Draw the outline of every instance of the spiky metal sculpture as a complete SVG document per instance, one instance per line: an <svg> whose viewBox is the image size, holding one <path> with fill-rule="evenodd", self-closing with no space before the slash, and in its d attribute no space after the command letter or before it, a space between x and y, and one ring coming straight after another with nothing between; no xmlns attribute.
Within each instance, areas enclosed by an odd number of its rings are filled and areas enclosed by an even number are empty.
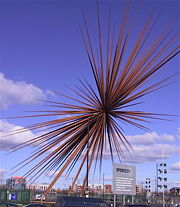
<svg viewBox="0 0 180 207"><path fill-rule="evenodd" d="M178 34L171 31L171 25L167 25L165 29L156 36L148 47L146 47L147 40L153 31L158 18L153 18L154 14L150 14L142 28L130 52L127 52L128 45L133 35L132 30L134 22L129 20L129 5L126 6L118 29L118 35L112 34L111 29L111 16L109 8L107 36L107 42L104 46L102 42L102 34L100 24L99 8L97 4L98 41L99 47L98 58L95 58L95 54L93 48L84 12L83 15L85 30L81 30L85 47L93 75L95 82L95 87L86 82L81 81L82 87L73 91L77 96L77 98L67 97L75 102L75 104L62 103L58 102L48 101L55 110L39 111L43 114L25 116L23 117L55 116L56 119L35 124L26 129L33 130L42 128L49 129L49 132L28 141L16 147L15 150L31 145L37 144L39 147L35 153L21 163L16 166L19 169L43 155L46 156L24 175L27 177L31 175L31 179L37 179L40 175L45 174L53 170L57 173L46 191L49 192L52 187L64 172L70 173L74 166L80 163L77 169L76 175L72 184L73 187L85 164L87 155L89 152L89 163L88 167L89 171L94 160L95 164L99 161L101 166L105 147L109 147L112 160L115 151L120 160L123 156L122 145L127 151L131 150L130 144L122 132L121 126L118 125L122 122L124 122L146 130L148 129L141 123L149 121L146 119L159 119L161 114L149 113L141 111L131 111L132 106L140 103L134 102L144 96L157 90L166 84L170 77L164 79L154 83L150 82L161 68L179 53L176 43ZM88 144L89 151L85 150ZM84 183L86 182L86 177Z"/></svg>

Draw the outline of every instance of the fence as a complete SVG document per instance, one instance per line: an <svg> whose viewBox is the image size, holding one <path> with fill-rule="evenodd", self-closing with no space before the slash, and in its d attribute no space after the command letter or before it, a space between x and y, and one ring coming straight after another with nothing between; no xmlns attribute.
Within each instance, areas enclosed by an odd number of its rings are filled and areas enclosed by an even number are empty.
<svg viewBox="0 0 180 207"><path fill-rule="evenodd" d="M53 193L49 193L46 197L41 197L43 194L43 192L40 192L28 190L16 190L0 189L0 202L6 202L17 203L26 204L34 202L42 202L47 204L47 206L53 206L57 199L57 196L62 196L66 194ZM157 205L162 206L162 197L161 195L152 197L151 196L149 200L145 195L138 195L134 196L134 203L137 204L144 204L148 202L148 200L151 204L152 207L154 205L159 206ZM180 203L180 196L166 195L165 199L166 207L172 207L176 204ZM109 204L113 203L114 195L112 194L90 194L89 197L94 198L99 198L104 200ZM123 195L116 195L116 200L117 206L122 206L123 200ZM125 203L127 204L131 204L132 202L132 196L125 195ZM70 196L79 196L74 194Z"/></svg>
<svg viewBox="0 0 180 207"><path fill-rule="evenodd" d="M0 202L10 202L19 203L19 202L23 204L25 204L30 202L30 190L13 190L1 189L0 192Z"/></svg>

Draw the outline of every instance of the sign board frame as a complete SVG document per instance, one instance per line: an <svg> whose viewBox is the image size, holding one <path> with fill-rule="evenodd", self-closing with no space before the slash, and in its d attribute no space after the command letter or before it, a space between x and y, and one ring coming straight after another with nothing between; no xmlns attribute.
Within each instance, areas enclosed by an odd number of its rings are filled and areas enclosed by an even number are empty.
<svg viewBox="0 0 180 207"><path fill-rule="evenodd" d="M113 167L113 192L114 194L127 195L136 195L136 168L137 167L128 165L120 164L114 164Z"/></svg>

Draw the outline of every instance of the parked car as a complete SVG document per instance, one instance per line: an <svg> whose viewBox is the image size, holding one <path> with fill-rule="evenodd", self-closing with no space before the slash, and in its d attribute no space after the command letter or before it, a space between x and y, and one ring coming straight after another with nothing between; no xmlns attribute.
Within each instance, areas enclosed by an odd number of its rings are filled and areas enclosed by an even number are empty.
<svg viewBox="0 0 180 207"><path fill-rule="evenodd" d="M13 203L5 202L1 202L0 205L0 207L21 207L24 205L20 204Z"/></svg>
<svg viewBox="0 0 180 207"><path fill-rule="evenodd" d="M4 202L2 203L0 203L0 207L48 207L46 205L38 203L34 203L28 204L23 206L23 204L12 203Z"/></svg>
<svg viewBox="0 0 180 207"><path fill-rule="evenodd" d="M90 198L78 197L74 197L62 196L57 198L56 207L108 207L107 203L101 199L95 198Z"/></svg>
<svg viewBox="0 0 180 207"><path fill-rule="evenodd" d="M149 205L143 204L132 204L128 205L124 205L124 207L151 207Z"/></svg>
<svg viewBox="0 0 180 207"><path fill-rule="evenodd" d="M48 207L44 204L38 203L33 203L25 205L22 207Z"/></svg>

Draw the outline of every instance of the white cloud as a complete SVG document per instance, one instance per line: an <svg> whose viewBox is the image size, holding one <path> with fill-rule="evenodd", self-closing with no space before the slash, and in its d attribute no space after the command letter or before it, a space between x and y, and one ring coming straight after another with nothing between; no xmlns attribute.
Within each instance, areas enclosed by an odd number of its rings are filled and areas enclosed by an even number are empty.
<svg viewBox="0 0 180 207"><path fill-rule="evenodd" d="M46 176L49 177L54 177L60 172L58 171L50 170L52 171L48 172ZM60 176L63 177L64 177L64 175Z"/></svg>
<svg viewBox="0 0 180 207"><path fill-rule="evenodd" d="M124 154L125 158L121 158L123 162L136 163L155 162L162 159L162 154L165 160L166 159L170 158L175 155L177 156L180 153L179 148L176 143L176 139L175 136L167 134L160 134L160 135L155 132L151 132L153 133L146 133L141 135L127 136L126 137L133 149L133 151L130 150L132 158L129 154L124 146L121 146L122 150ZM110 159L110 156L111 157L109 148L107 147L106 151L104 153L104 159ZM114 153L115 158L117 158L116 150L113 150L113 155Z"/></svg>
<svg viewBox="0 0 180 207"><path fill-rule="evenodd" d="M177 139L180 140L180 128L178 128Z"/></svg>
<svg viewBox="0 0 180 207"><path fill-rule="evenodd" d="M20 126L17 126L8 122L5 120L0 120L0 150L8 150L12 147L22 143L31 139L35 137L35 133L34 135L30 130L24 131L26 132L16 134L12 134L8 136L5 136L11 131L22 129L26 129Z"/></svg>
<svg viewBox="0 0 180 207"><path fill-rule="evenodd" d="M112 176L104 176L104 180L107 181L112 181Z"/></svg>
<svg viewBox="0 0 180 207"><path fill-rule="evenodd" d="M178 162L177 162L171 165L170 168L170 172L176 172L180 173L180 161Z"/></svg>
<svg viewBox="0 0 180 207"><path fill-rule="evenodd" d="M175 138L171 135L157 135L158 134L154 132L150 133L146 133L143 135L128 136L128 139L133 147L134 153L132 152L132 157L131 159L128 153L124 146L121 146L126 158L121 160L124 161L131 163L136 163L155 162L162 159L162 152L163 154L164 159L167 159L179 154L179 148L176 143L171 141ZM13 134L9 136L2 136L4 135L11 131L19 129L23 129L22 128L21 126L17 126L8 122L5 119L4 121L0 121L0 138L1 136L0 150L8 150L9 148L24 142L38 135L33 133L29 130L25 132L16 134ZM105 159L110 159L110 151L108 147L107 148L103 157ZM174 163L174 165L172 165L170 171L174 170L175 171L179 170L179 163ZM53 176L53 171L48 174L49 177ZM117 155L114 149L113 154L117 159ZM129 140L129 136L130 138L132 140ZM136 137L138 139L135 141ZM147 141L142 141L145 139ZM149 141L147 140L150 139Z"/></svg>
<svg viewBox="0 0 180 207"><path fill-rule="evenodd" d="M3 184L5 180L5 176L4 175L8 172L4 169L0 169L0 183Z"/></svg>
<svg viewBox="0 0 180 207"><path fill-rule="evenodd" d="M32 84L27 83L23 81L15 81L8 79L6 79L3 73L0 73L0 107L1 109L5 109L9 107L10 105L15 104L28 104L35 103L35 99L40 99L45 98L46 95L45 94L41 89L37 87Z"/></svg>
<svg viewBox="0 0 180 207"><path fill-rule="evenodd" d="M180 181L174 181L170 183L176 184L179 184L180 186Z"/></svg>
<svg viewBox="0 0 180 207"><path fill-rule="evenodd" d="M133 162L137 162L141 163L146 162L154 162L162 159L162 154L164 159L167 159L173 156L178 154L179 152L179 148L174 144L169 144L167 143L163 144L159 144L153 143L155 144L147 145L135 145L133 146L134 152L134 154L132 154L133 159L129 160L129 161Z"/></svg>
<svg viewBox="0 0 180 207"><path fill-rule="evenodd" d="M167 142L171 142L175 141L175 137L171 135L165 134L158 135L156 132L150 132L152 133L147 133L139 135L140 134L132 136L127 136L127 140L132 144L139 144L143 145L141 144L147 145L155 143Z"/></svg>
<svg viewBox="0 0 180 207"><path fill-rule="evenodd" d="M0 169L0 174L3 174L7 172L5 169Z"/></svg>

